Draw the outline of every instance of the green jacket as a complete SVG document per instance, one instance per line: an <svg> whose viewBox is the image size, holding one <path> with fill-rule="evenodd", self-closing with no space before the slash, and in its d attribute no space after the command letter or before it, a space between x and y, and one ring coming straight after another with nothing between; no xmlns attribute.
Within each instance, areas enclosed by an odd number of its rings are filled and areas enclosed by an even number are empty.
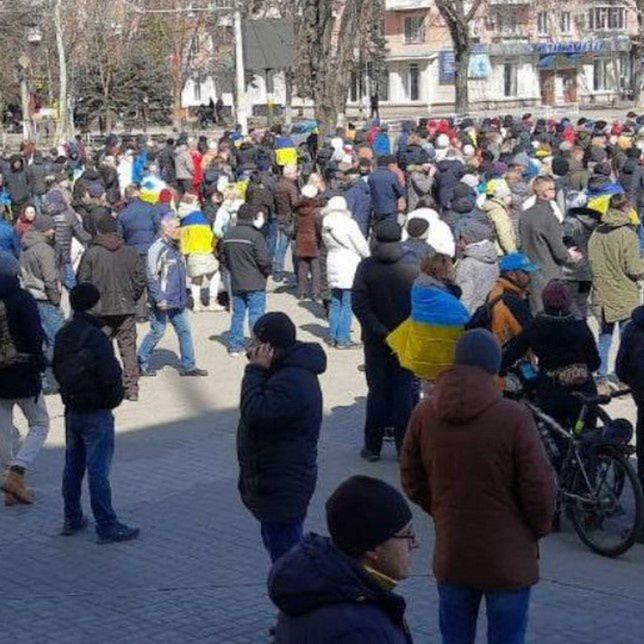
<svg viewBox="0 0 644 644"><path fill-rule="evenodd" d="M517 241L514 227L509 212L509 208L497 199L492 198L485 203L483 208L494 228L497 252L499 256L513 253L517 251Z"/></svg>
<svg viewBox="0 0 644 644"><path fill-rule="evenodd" d="M640 304L638 279L644 275L644 260L640 255L638 235L630 223L629 214L614 210L609 210L602 222L592 234L589 242L588 253L592 276L592 303L593 311L599 320L603 314L605 320L610 323L629 319L633 310Z"/></svg>

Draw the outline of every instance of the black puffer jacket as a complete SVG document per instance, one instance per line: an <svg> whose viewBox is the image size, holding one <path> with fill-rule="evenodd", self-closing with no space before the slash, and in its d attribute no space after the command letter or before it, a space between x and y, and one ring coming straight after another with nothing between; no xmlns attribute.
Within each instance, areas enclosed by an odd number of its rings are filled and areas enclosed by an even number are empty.
<svg viewBox="0 0 644 644"><path fill-rule="evenodd" d="M357 268L352 289L352 309L362 328L362 339L367 344L378 344L384 342L385 337L405 320L411 314L411 288L419 272L419 266L414 256L410 253L406 253L399 242L378 243L370 257L362 260Z"/></svg>
<svg viewBox="0 0 644 644"><path fill-rule="evenodd" d="M242 385L240 408L241 415L237 435L237 450L240 469L239 490L244 504L260 522L288 522L304 519L317 480L317 446L322 419L323 403L318 377L326 370L326 354L317 343L296 343L277 364L270 369L251 364L247 366Z"/></svg>
<svg viewBox="0 0 644 644"><path fill-rule="evenodd" d="M78 268L77 278L79 282L89 282L95 285L101 294L101 298L92 313L98 316L134 315L137 301L142 296L146 283L145 267L141 257L133 247L125 246L123 239L118 233L106 233L96 235L92 246L84 254Z"/></svg>
<svg viewBox="0 0 644 644"><path fill-rule="evenodd" d="M113 409L123 401L122 369L115 356L112 342L103 333L97 320L89 314L77 312L61 329L56 336L54 349L53 364L54 374L60 386L61 397L66 407L79 410ZM79 362L83 365L82 379L76 378L76 373L69 373L71 364L78 366ZM73 356L81 356L81 360L69 358ZM67 386L71 379L73 388Z"/></svg>
<svg viewBox="0 0 644 644"><path fill-rule="evenodd" d="M28 201L30 194L30 188L27 174L24 169L24 162L21 156L15 155L10 158L11 167L4 176L4 182L12 202L15 205L22 205Z"/></svg>
<svg viewBox="0 0 644 644"><path fill-rule="evenodd" d="M565 279L571 281L590 282L592 277L588 255L588 244L591 235L600 223L602 213L585 207L569 209L563 222L564 242L567 247L576 247L584 255L579 263L563 266L563 274Z"/></svg>
<svg viewBox="0 0 644 644"><path fill-rule="evenodd" d="M27 167L26 171L29 183L31 194L35 196L41 196L45 194L46 190L46 178L50 173L50 167L40 153L35 153L32 164Z"/></svg>
<svg viewBox="0 0 644 644"><path fill-rule="evenodd" d="M67 204L61 191L57 189L54 189L49 191L45 197L45 210L47 214L53 217L55 224L55 246L58 265L61 266L71 263L71 254L72 238L75 237L83 246L87 246L91 240L91 236L85 230L79 219Z"/></svg>
<svg viewBox="0 0 644 644"><path fill-rule="evenodd" d="M459 160L450 160L444 159L437 164L437 172L435 176L434 188L437 203L443 211L447 209L452 201L454 189L465 173L465 167Z"/></svg>
<svg viewBox="0 0 644 644"><path fill-rule="evenodd" d="M620 381L630 386L638 397L644 396L644 306L640 306L633 311L630 322L625 329L621 339L620 347L616 361L615 372Z"/></svg>
<svg viewBox="0 0 644 644"><path fill-rule="evenodd" d="M0 368L0 398L7 399L34 397L41 392L42 382L41 373L45 368L45 360L43 352L43 346L45 339L37 306L32 296L25 290L20 288L18 279L14 277L0 276L0 301L4 302L6 308L9 331L16 350L29 356L26 360L4 368Z"/></svg>

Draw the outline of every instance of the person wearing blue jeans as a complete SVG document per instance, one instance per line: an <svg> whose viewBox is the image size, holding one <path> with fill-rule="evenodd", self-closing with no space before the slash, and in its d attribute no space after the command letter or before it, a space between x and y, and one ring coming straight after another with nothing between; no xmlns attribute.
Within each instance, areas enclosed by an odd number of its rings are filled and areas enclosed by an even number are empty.
<svg viewBox="0 0 644 644"><path fill-rule="evenodd" d="M620 339L629 320L623 320L615 322L607 322L602 314L598 342L598 349L601 361L597 379L599 383L605 383L609 374L609 358L615 326L619 328Z"/></svg>
<svg viewBox="0 0 644 644"><path fill-rule="evenodd" d="M287 231L284 230L280 227L278 227L274 255L274 275L276 280L280 280L284 278L285 265L285 261L291 238Z"/></svg>
<svg viewBox="0 0 644 644"><path fill-rule="evenodd" d="M250 332L251 336L256 322L265 312L266 304L266 293L263 291L254 291L232 295L232 311L229 346L228 351L232 354L244 352L244 323L247 311Z"/></svg>
<svg viewBox="0 0 644 644"><path fill-rule="evenodd" d="M301 541L303 534L303 527L304 519L285 523L267 522L261 522L261 532L263 544L269 555L272 563L274 563Z"/></svg>
<svg viewBox="0 0 644 644"><path fill-rule="evenodd" d="M487 644L522 644L525 640L525 636L528 620L530 593L530 588L513 591L485 592L457 585L438 583L440 605L439 609L441 634L443 644L474 644L476 638L477 622L481 600L485 597L488 628L487 633Z"/></svg>
<svg viewBox="0 0 644 644"><path fill-rule="evenodd" d="M351 343L350 333L353 313L351 303L351 290L333 288L331 291L331 301L329 309L329 334L328 343L333 346L339 349L348 348L357 348L361 346L356 343Z"/></svg>
<svg viewBox="0 0 644 644"><path fill-rule="evenodd" d="M64 324L64 317L62 311L59 306L45 301L37 301L37 305L41 321L41 324L45 334L47 348L45 354L48 361L51 361L54 349L55 337L58 332ZM48 366L43 373L43 388L45 395L53 393L58 389L51 373L51 369Z"/></svg>

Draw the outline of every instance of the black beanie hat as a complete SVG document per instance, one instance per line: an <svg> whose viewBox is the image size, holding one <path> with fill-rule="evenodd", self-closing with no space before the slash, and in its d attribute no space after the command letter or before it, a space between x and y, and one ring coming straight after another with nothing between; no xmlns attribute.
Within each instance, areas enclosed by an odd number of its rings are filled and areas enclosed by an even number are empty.
<svg viewBox="0 0 644 644"><path fill-rule="evenodd" d="M237 216L237 220L240 221L246 221L244 222L253 221L257 217L258 211L257 207L251 204L245 203L238 208Z"/></svg>
<svg viewBox="0 0 644 644"><path fill-rule="evenodd" d="M106 234L107 233L116 233L118 230L118 226L116 218L109 213L106 213L99 217L96 223L96 229L98 233Z"/></svg>
<svg viewBox="0 0 644 644"><path fill-rule="evenodd" d="M401 229L397 222L391 218L387 218L377 223L374 227L374 234L377 241L382 242L396 242L401 240Z"/></svg>
<svg viewBox="0 0 644 644"><path fill-rule="evenodd" d="M568 160L563 157L557 156L552 159L552 170L554 175L562 177L568 174L569 170L569 164Z"/></svg>
<svg viewBox="0 0 644 644"><path fill-rule="evenodd" d="M384 155L379 157L378 156L377 163L378 167L386 167L392 164L396 163L396 158L392 155Z"/></svg>
<svg viewBox="0 0 644 644"><path fill-rule="evenodd" d="M272 347L285 350L296 344L296 330L295 326L291 320L285 313L279 312L270 312L259 318L254 326L253 333L260 342L270 344Z"/></svg>
<svg viewBox="0 0 644 644"><path fill-rule="evenodd" d="M409 505L400 492L384 481L367 476L359 475L345 480L330 496L325 505L328 530L334 544L343 552L351 557L356 558L388 540L412 521L412 514Z"/></svg>
<svg viewBox="0 0 644 644"><path fill-rule="evenodd" d="M69 296L71 308L76 312L82 312L90 310L97 304L100 299L100 292L93 284L85 282L87 283L81 283L72 288Z"/></svg>
<svg viewBox="0 0 644 644"><path fill-rule="evenodd" d="M33 225L34 230L41 232L46 232L50 230L55 230L55 223L54 219L50 216L45 214L41 214L36 216L34 220Z"/></svg>
<svg viewBox="0 0 644 644"><path fill-rule="evenodd" d="M426 219L418 217L414 217L407 222L406 230L410 237L415 238L419 238L427 231L429 227L429 223Z"/></svg>

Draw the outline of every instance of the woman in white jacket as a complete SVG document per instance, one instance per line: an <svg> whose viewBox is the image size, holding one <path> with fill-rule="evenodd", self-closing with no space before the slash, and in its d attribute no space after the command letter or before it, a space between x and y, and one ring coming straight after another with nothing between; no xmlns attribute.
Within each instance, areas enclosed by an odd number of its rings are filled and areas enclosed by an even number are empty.
<svg viewBox="0 0 644 644"><path fill-rule="evenodd" d="M356 270L360 261L370 255L368 243L362 234L357 223L352 217L344 197L333 197L322 213L322 237L328 252L327 257L327 278L332 297L329 312L329 335L326 341L328 345L340 349L354 349L360 346L350 340L352 318L351 291Z"/></svg>

